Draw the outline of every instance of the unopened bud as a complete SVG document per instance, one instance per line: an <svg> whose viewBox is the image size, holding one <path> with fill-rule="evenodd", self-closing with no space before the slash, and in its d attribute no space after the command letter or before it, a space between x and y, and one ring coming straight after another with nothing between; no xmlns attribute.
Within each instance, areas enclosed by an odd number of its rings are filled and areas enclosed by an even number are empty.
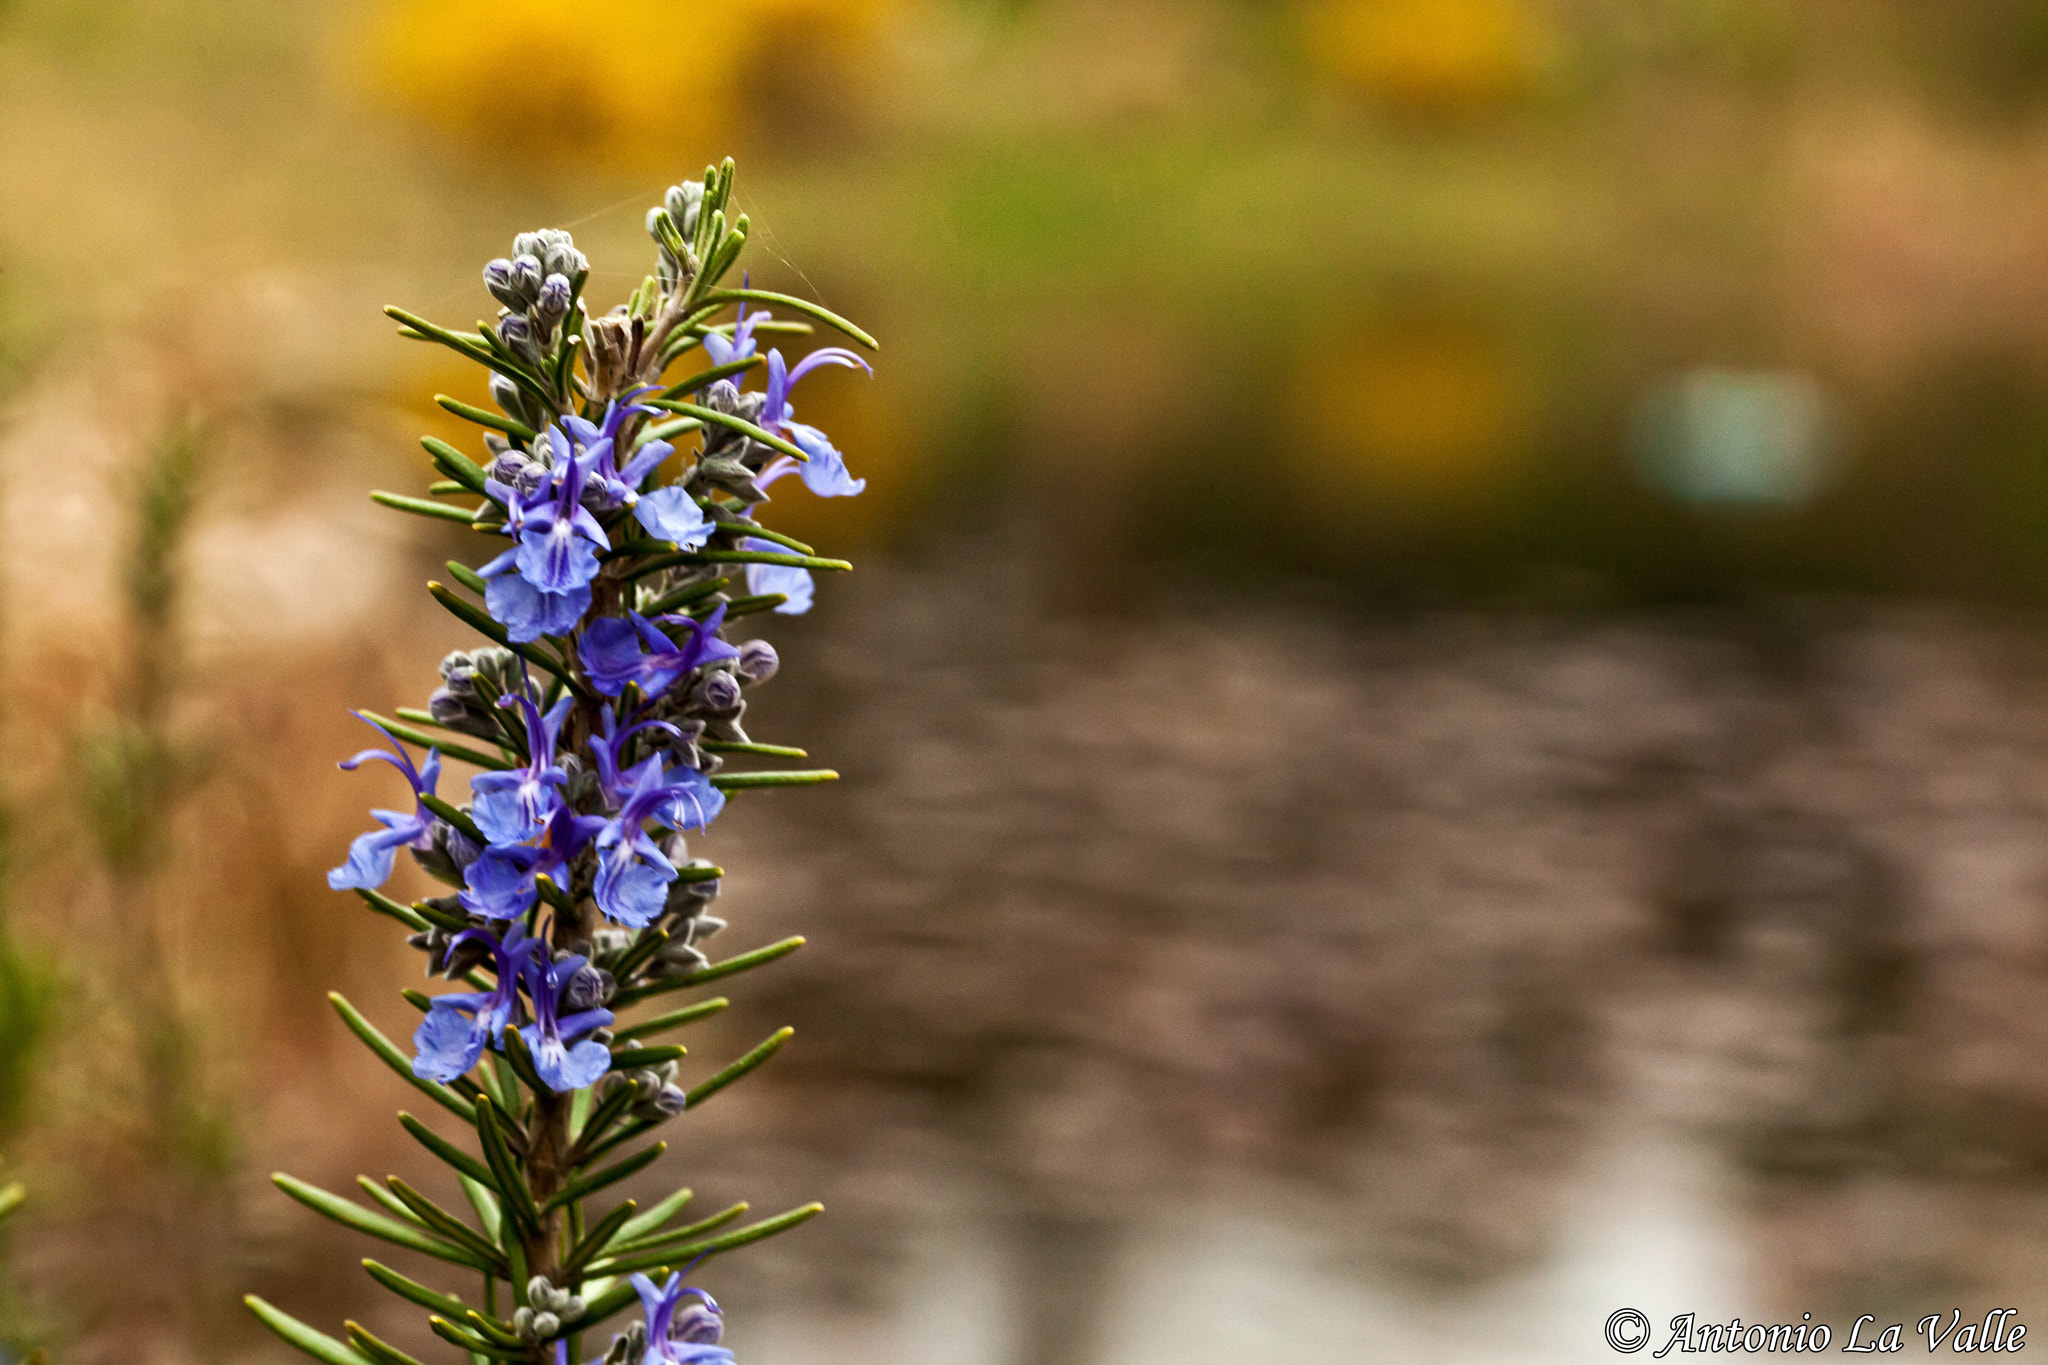
<svg viewBox="0 0 2048 1365"><path fill-rule="evenodd" d="M749 685L764 682L773 677L779 668L779 655L771 643L759 638L745 641L739 648L739 656L736 662L736 669L741 679Z"/></svg>
<svg viewBox="0 0 2048 1365"><path fill-rule="evenodd" d="M569 313L573 291L572 283L567 276L557 273L546 277L537 294L534 310L550 327Z"/></svg>
<svg viewBox="0 0 2048 1365"><path fill-rule="evenodd" d="M483 270L483 276L487 289L497 301L509 308L518 308L522 306L522 302L513 286L513 262L505 258L497 258L487 263Z"/></svg>

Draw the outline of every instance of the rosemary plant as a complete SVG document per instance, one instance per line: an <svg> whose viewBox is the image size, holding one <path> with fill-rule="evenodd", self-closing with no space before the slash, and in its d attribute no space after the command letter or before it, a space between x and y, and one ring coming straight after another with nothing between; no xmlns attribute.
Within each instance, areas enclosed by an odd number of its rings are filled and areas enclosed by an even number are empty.
<svg viewBox="0 0 2048 1365"><path fill-rule="evenodd" d="M455 561L427 591L487 643L448 655L426 708L357 714L387 742L341 764L388 763L409 785L409 809L381 811L328 880L407 928L430 973L468 989L404 997L423 1013L410 1056L338 994L331 1001L352 1033L457 1124L455 1137L402 1112L403 1128L451 1169L467 1209L452 1208L398 1178L360 1181L367 1205L278 1174L284 1192L345 1226L469 1273L474 1299L369 1259L363 1266L385 1288L427 1311L430 1330L476 1361L582 1362L584 1340L638 1300L645 1316L611 1336L604 1361L670 1365L729 1360L716 1303L682 1279L697 1262L796 1226L821 1210L813 1203L741 1227L745 1203L684 1223L688 1189L643 1208L603 1194L662 1155L655 1131L760 1066L789 1039L788 1028L686 1089L677 1069L686 1049L656 1039L724 1009L722 996L626 1021L626 1011L776 960L802 945L796 937L711 963L700 946L725 925L711 913L723 871L686 848L737 791L831 781L831 770L727 766L806 757L801 749L754 742L742 727L746 690L775 674L778 655L765 640L728 643L726 630L749 614L808 610L814 572L849 569L757 520L769 486L792 472L817 496L861 491L825 434L794 419L790 390L820 365L868 366L849 349L817 348L792 365L760 339L825 323L872 350L876 343L855 326L802 299L722 283L743 250L749 220L728 210L735 169L728 159L648 212L658 265L624 304L593 317L583 297L589 266L565 231L524 234L482 273L500 314L471 335L389 308L407 337L445 346L486 367L496 412L438 396L439 405L483 428L484 462L432 437L421 441L440 477L424 498L376 491L380 504L465 526L507 548L475 566ZM416 1365L413 1358L353 1322L335 1339L251 1295L247 1305L287 1342L328 1365ZM381 893L401 847L450 892L407 905ZM445 759L475 766L466 803L437 790ZM688 376L670 383L669 369L695 352Z"/></svg>

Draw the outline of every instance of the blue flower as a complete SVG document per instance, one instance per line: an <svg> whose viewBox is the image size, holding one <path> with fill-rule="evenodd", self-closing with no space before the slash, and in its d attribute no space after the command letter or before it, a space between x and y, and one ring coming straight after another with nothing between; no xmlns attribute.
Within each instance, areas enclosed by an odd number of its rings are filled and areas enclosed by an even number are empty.
<svg viewBox="0 0 2048 1365"><path fill-rule="evenodd" d="M545 634L561 634L572 628L591 604L590 584L598 572L597 550L609 548L609 540L582 498L585 485L603 454L576 453L565 433L557 426L546 433L553 462L545 478L529 494L494 478L486 482L486 491L506 507L506 530L518 543L476 571L486 580L486 608L516 642L527 643Z"/></svg>
<svg viewBox="0 0 2048 1365"><path fill-rule="evenodd" d="M646 618L628 609L624 619L604 617L592 622L578 643L579 656L591 684L604 695L618 697L629 683L638 683L643 695L651 699L666 691L677 679L706 664L739 657L737 649L716 636L723 623L725 608L723 603L702 623L684 615L661 616L659 622L683 626L687 638L678 644Z"/></svg>
<svg viewBox="0 0 2048 1365"><path fill-rule="evenodd" d="M506 627L508 638L517 643L530 643L545 635L561 635L573 629L590 607L593 595L587 586L562 593L543 592L509 571L511 566L508 561L486 582L486 608L492 618Z"/></svg>
<svg viewBox="0 0 2048 1365"><path fill-rule="evenodd" d="M611 1011L601 1008L588 1009L563 1017L558 1014L561 998L572 978L585 968L587 958L574 954L550 965L534 958L527 966L527 988L533 1004L535 1021L520 1030L541 1080L559 1094L593 1085L610 1067L611 1053L604 1044L591 1040L577 1041L593 1030L610 1025L615 1018Z"/></svg>
<svg viewBox="0 0 2048 1365"><path fill-rule="evenodd" d="M383 727L355 712L389 741L392 750L368 749L338 764L342 769L352 771L372 758L390 763L405 775L416 797L416 811L411 814L373 808L371 815L385 828L360 835L351 844L346 863L328 873L330 889L371 889L381 886L391 875L396 852L400 846L428 847L436 818L417 797L435 792L441 765L438 749L430 749L423 767L416 769L403 747Z"/></svg>
<svg viewBox="0 0 2048 1365"><path fill-rule="evenodd" d="M732 1351L717 1344L722 1334L722 1316L716 1303L705 1291L681 1285L682 1275L674 1272L659 1290L645 1274L635 1272L630 1279L643 1304L646 1333L646 1350L639 1365L708 1365L734 1361ZM677 1311L684 1296L693 1296L698 1301Z"/></svg>
<svg viewBox="0 0 2048 1365"><path fill-rule="evenodd" d="M788 472L797 472L807 487L818 497L854 496L863 491L867 481L852 479L842 456L821 430L796 422L788 397L797 382L812 370L826 364L856 367L873 374L871 368L860 357L845 348L827 347L809 353L793 367L787 367L779 350L769 351L768 380L760 425L787 435L809 458L801 463L785 455L765 468L755 484L763 490Z"/></svg>
<svg viewBox="0 0 2048 1365"><path fill-rule="evenodd" d="M458 895L458 902L466 910L493 920L515 919L525 914L537 900L536 876L547 853L542 848L516 844L489 847L464 870L465 888Z"/></svg>
<svg viewBox="0 0 2048 1365"><path fill-rule="evenodd" d="M627 785L620 811L604 824L595 841L599 859L592 894L603 914L630 927L645 927L665 911L668 885L675 879L677 870L644 828L645 820L659 818L675 827L703 827L722 805L722 798L697 771L683 767L673 779L665 775L660 755L652 755L619 777ZM702 798L705 791L719 799L709 806Z"/></svg>
<svg viewBox="0 0 2048 1365"><path fill-rule="evenodd" d="M655 415L656 410L630 401L652 390L651 385L634 390L609 403L601 425L576 417L564 418L562 425L590 460L587 492L601 508L628 507L650 534L688 550L701 547L715 528L687 489L673 485L642 494L638 488L673 451L673 445L659 440L642 441L622 467L616 464L618 436L627 418L635 414Z"/></svg>
<svg viewBox="0 0 2048 1365"><path fill-rule="evenodd" d="M759 596L778 593L787 595L788 601L774 608L777 614L796 615L806 613L814 603L815 584L810 572L800 567L772 564L751 563L746 566L746 577L749 593ZM745 549L765 552L784 553L785 548L757 538L749 538L741 543Z"/></svg>
<svg viewBox="0 0 2048 1365"><path fill-rule="evenodd" d="M549 819L559 799L558 789L566 779L564 771L553 759L557 737L574 701L565 695L544 717L530 697L522 692L499 699L499 707L518 706L524 714L529 750L529 764L521 770L483 773L472 779L472 818L492 845L519 844L533 837Z"/></svg>
<svg viewBox="0 0 2048 1365"><path fill-rule="evenodd" d="M742 359L750 359L757 354L753 333L760 322L770 319L772 315L764 310L749 314L743 302L739 307L737 320L732 338L728 339L716 332L707 332L700 343L715 367L723 366Z"/></svg>
<svg viewBox="0 0 2048 1365"><path fill-rule="evenodd" d="M519 977L532 956L543 948L541 941L526 935L521 922L513 921L501 939L484 929L468 929L454 937L449 950L480 940L490 948L497 982L491 991L436 996L413 1038L416 1054L412 1069L418 1077L448 1083L470 1071L488 1043L500 1041L516 1005Z"/></svg>

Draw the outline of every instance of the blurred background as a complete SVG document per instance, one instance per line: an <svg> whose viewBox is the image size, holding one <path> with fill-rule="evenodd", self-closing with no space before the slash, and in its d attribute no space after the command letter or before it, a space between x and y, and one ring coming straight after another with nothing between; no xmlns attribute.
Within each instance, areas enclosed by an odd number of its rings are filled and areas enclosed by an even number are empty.
<svg viewBox="0 0 2048 1365"><path fill-rule="evenodd" d="M458 326L490 310L477 271L521 229L571 227L609 306L650 268L641 215L668 184L736 153L755 283L813 296L884 338L877 376L811 379L803 408L872 483L859 500L777 499L774 524L860 563L807 618L767 626L787 662L749 722L846 773L837 787L738 799L705 850L725 866L729 952L802 931L812 946L735 990L736 1007L689 1042L705 1073L784 1021L799 1038L763 1075L678 1125L659 1181L767 1209L822 1197L829 1217L705 1272L745 1365L1118 1365L1596 1360L1611 1310L1835 1324L2007 1307L2048 1332L2048 4L2030 0L995 0L96 0L0 0L0 751L0 1160L33 1191L0 1252L0 1355L145 1365L286 1359L236 1301L251 1288L327 1328L350 1315L431 1360L446 1353L353 1266L370 1249L278 1196L266 1176L441 1175L390 1120L406 1093L347 1037L321 996L338 986L395 1033L420 960L322 877L390 785L332 767L363 742L345 707L418 704L463 631L418 589L461 538L371 507L368 486L420 490L423 430L474 445L429 399L482 394L473 372L394 335L388 301Z"/></svg>

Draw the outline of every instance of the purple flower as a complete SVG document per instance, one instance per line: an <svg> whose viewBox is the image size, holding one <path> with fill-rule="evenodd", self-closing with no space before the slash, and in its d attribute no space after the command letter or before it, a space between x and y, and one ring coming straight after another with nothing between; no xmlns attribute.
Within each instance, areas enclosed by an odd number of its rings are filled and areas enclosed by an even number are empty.
<svg viewBox="0 0 2048 1365"><path fill-rule="evenodd" d="M570 631L588 610L592 600L591 589L587 586L561 593L543 592L509 571L509 561L488 578L486 586L486 608L492 618L506 627L508 638L517 643L529 643L545 635L559 635Z"/></svg>
<svg viewBox="0 0 2048 1365"><path fill-rule="evenodd" d="M616 464L618 436L627 418L634 414L654 415L655 410L631 401L651 390L651 386L630 391L608 405L601 425L576 417L565 418L562 425L584 452L590 466L588 491L600 508L629 507L649 533L684 549L699 548L715 529L693 497L684 488L673 485L642 494L638 488L673 451L673 445L659 440L642 441L622 467Z"/></svg>
<svg viewBox="0 0 2048 1365"><path fill-rule="evenodd" d="M537 899L536 876L546 855L546 850L528 845L492 846L464 870L465 889L458 893L458 901L464 909L494 920L515 919L524 915Z"/></svg>
<svg viewBox="0 0 2048 1365"><path fill-rule="evenodd" d="M757 354L753 333L760 322L770 319L772 315L764 310L749 314L743 302L739 307L737 320L732 338L728 339L716 332L707 332L702 339L703 348L715 367L723 366L742 359L750 359Z"/></svg>
<svg viewBox="0 0 2048 1365"><path fill-rule="evenodd" d="M598 865L592 893L602 913L633 928L645 927L666 910L667 886L676 878L676 868L643 827L646 820L658 817L666 821L687 811L697 816L696 827L701 827L710 817L701 795L705 790L717 795L703 775L685 767L674 781L665 776L660 755L652 755L620 777L629 784L620 809L597 835Z"/></svg>
<svg viewBox="0 0 2048 1365"><path fill-rule="evenodd" d="M746 566L746 579L749 592L755 596L783 593L789 600L773 609L777 614L796 615L806 613L814 603L815 584L810 571L799 567L773 564L751 563ZM787 553L785 548L758 538L748 538L741 543L744 549L774 553Z"/></svg>
<svg viewBox="0 0 2048 1365"><path fill-rule="evenodd" d="M590 583L598 572L597 550L609 548L609 540L591 512L581 503L584 487L601 456L587 452L577 456L565 432L554 426L547 434L552 461L546 476L530 494L494 478L486 482L486 491L506 507L506 530L518 543L477 570L486 583L486 606L493 618L506 626L509 638L522 643L571 629L591 604Z"/></svg>
<svg viewBox="0 0 2048 1365"><path fill-rule="evenodd" d="M525 935L522 923L514 920L501 939L484 929L466 929L450 943L450 953L468 943L480 942L489 946L497 982L491 991L447 994L435 997L414 1036L414 1075L446 1084L463 1075L476 1063L488 1042L500 1041L515 1008L520 974L533 955L543 948L540 940Z"/></svg>
<svg viewBox="0 0 2048 1365"><path fill-rule="evenodd" d="M612 1024L615 1015L607 1009L592 1008L561 1017L558 1011L571 980L586 967L587 958L575 954L546 966L538 959L528 962L527 983L536 1021L520 1029L540 1078L559 1094L593 1085L609 1068L612 1054L604 1044L589 1040L577 1041L593 1030Z"/></svg>
<svg viewBox="0 0 2048 1365"><path fill-rule="evenodd" d="M416 769L403 747L383 727L355 712L389 741L392 750L368 749L338 764L342 769L352 771L372 758L390 763L405 775L416 796L416 810L411 814L373 808L371 815L385 828L360 835L351 843L346 863L328 873L330 889L371 889L381 886L392 873L396 850L402 846L428 848L436 818L417 798L435 791L441 766L438 749L430 749L423 768Z"/></svg>
<svg viewBox="0 0 2048 1365"><path fill-rule="evenodd" d="M601 694L618 697L628 683L638 683L643 694L652 699L667 690L677 679L705 664L738 657L737 649L716 636L723 623L725 607L722 603L703 623L683 615L659 616L659 622L682 625L687 633L684 643L674 642L651 621L628 609L625 619L604 617L593 622L579 641L578 650L587 677Z"/></svg>
<svg viewBox="0 0 2048 1365"><path fill-rule="evenodd" d="M843 457L821 430L796 422L788 397L798 380L825 363L859 368L872 374L871 368L858 356L846 348L826 347L809 353L792 368L786 366L779 350L770 350L768 361L768 382L760 425L786 434L809 458L802 463L785 456L769 465L756 482L762 490L793 469L815 495L823 497L854 496L864 490L867 481L853 479L846 468Z"/></svg>
<svg viewBox="0 0 2048 1365"><path fill-rule="evenodd" d="M557 737L574 699L565 695L544 717L530 696L520 693L499 699L500 707L517 705L524 714L529 748L529 764L522 770L483 773L472 779L472 818L492 845L519 844L533 837L545 823L559 800L558 789L566 779L564 771L553 759Z"/></svg>
<svg viewBox="0 0 2048 1365"><path fill-rule="evenodd" d="M659 1290L645 1274L635 1273L630 1279L643 1304L646 1332L646 1350L640 1365L707 1365L735 1360L729 1349L716 1345L722 1334L722 1317L717 1304L705 1291L681 1285L682 1274L674 1272ZM681 1308L684 1296L694 1296L697 1302Z"/></svg>

